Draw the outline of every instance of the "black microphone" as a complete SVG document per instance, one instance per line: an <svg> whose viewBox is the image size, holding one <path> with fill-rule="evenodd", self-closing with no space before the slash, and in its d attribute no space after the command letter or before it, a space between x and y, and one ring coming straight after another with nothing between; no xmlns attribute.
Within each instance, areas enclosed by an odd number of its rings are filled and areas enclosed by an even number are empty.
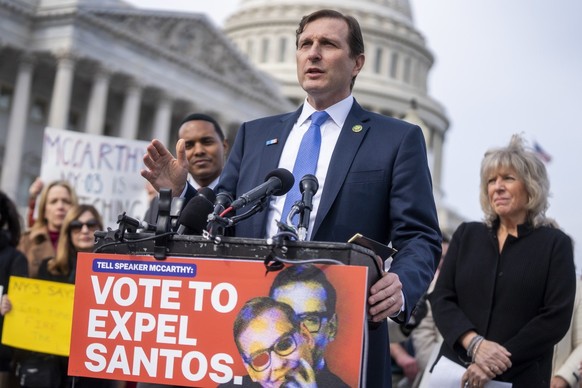
<svg viewBox="0 0 582 388"><path fill-rule="evenodd" d="M267 197L271 195L279 196L287 193L292 187L295 180L291 172L281 167L270 172L265 178L265 182L244 194L234 201L229 205L235 210L243 207L248 204Z"/></svg>
<svg viewBox="0 0 582 388"><path fill-rule="evenodd" d="M180 216L179 222L180 226L178 227L177 234L182 235L202 235L203 232L207 224L207 217L213 210L213 203L208 200L204 195L197 195L189 201L184 208Z"/></svg>
<svg viewBox="0 0 582 388"><path fill-rule="evenodd" d="M313 208L312 203L312 199L319 187L317 177L311 174L306 174L308 175L303 176L300 182L300 191L302 195L303 208L300 214L300 218L298 228L298 235L300 241L304 241L307 235L307 231L309 226L310 214Z"/></svg>
<svg viewBox="0 0 582 388"><path fill-rule="evenodd" d="M156 225L149 224L148 222L140 220L136 218L129 216L124 212L118 216L117 224L123 224L127 227L135 229L139 229L147 231L156 231Z"/></svg>
<svg viewBox="0 0 582 388"><path fill-rule="evenodd" d="M217 216L218 216L226 209L230 206L233 200L233 196L231 193L224 191L226 192L221 192L216 195L216 198L214 202L214 209L213 214Z"/></svg>
<svg viewBox="0 0 582 388"><path fill-rule="evenodd" d="M171 230L176 231L180 224L180 217L186 201L185 197L174 197L171 201L170 213L169 214L170 218ZM216 197L213 190L208 187L204 187L198 190L197 194L207 199L213 203Z"/></svg>
<svg viewBox="0 0 582 388"><path fill-rule="evenodd" d="M229 207L233 200L233 197L231 193L225 191L217 194L214 203L214 208L212 213L208 216L206 228L210 236L215 237L219 234L224 234L224 228L230 225L230 220L222 217L223 215L222 213Z"/></svg>
<svg viewBox="0 0 582 388"><path fill-rule="evenodd" d="M214 203L216 199L216 195L213 190L209 187L203 187L199 189L197 195L201 196L205 198L212 203Z"/></svg>

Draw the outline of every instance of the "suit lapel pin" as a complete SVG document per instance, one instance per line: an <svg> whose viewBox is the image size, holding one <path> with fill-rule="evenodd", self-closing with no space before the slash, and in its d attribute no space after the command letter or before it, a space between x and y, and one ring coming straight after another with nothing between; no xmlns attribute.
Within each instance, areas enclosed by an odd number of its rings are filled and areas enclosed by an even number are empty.
<svg viewBox="0 0 582 388"><path fill-rule="evenodd" d="M271 145L276 144L278 143L278 139L276 138L268 140L267 140L265 144L266 146L270 146Z"/></svg>
<svg viewBox="0 0 582 388"><path fill-rule="evenodd" d="M355 133L361 132L363 128L362 125L357 124L352 127L352 131Z"/></svg>

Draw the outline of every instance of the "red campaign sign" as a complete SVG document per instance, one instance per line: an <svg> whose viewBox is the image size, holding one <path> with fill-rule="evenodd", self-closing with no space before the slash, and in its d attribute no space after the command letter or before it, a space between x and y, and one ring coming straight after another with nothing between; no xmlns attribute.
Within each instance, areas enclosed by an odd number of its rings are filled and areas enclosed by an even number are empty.
<svg viewBox="0 0 582 388"><path fill-rule="evenodd" d="M321 383L316 353L317 337L309 326L331 321L331 317L302 321L295 333L272 337L275 330L283 326L270 317L258 341L246 334L260 325L254 321L244 328L239 337L239 344L247 358L244 363L234 338L233 325L246 302L270 300L269 290L279 272L266 272L263 261L172 257L159 261L150 256L84 253L78 257L68 375L175 385L214 387L226 383L244 387L253 378L260 382L281 357L286 363L305 346L310 352L299 360L295 378ZM335 331L319 358L325 359L326 373L338 378L351 387L358 387L360 382L367 292L367 268L362 266L332 265L316 265L325 275L337 293Z"/></svg>

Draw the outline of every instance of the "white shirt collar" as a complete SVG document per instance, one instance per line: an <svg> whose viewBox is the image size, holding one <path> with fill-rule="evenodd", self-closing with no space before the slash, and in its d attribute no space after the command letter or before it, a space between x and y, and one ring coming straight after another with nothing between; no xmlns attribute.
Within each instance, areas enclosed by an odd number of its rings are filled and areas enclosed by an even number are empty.
<svg viewBox="0 0 582 388"><path fill-rule="evenodd" d="M354 101L354 97L351 93L349 96L324 110L330 115L331 118L339 128L342 128L351 109ZM302 126L308 118L317 110L309 104L306 97L303 107L302 111L298 119L297 124Z"/></svg>
<svg viewBox="0 0 582 388"><path fill-rule="evenodd" d="M191 185L197 190L198 190L202 187L201 186L194 178L191 174L188 174L188 180ZM218 176L208 187L212 189L218 184L219 178Z"/></svg>

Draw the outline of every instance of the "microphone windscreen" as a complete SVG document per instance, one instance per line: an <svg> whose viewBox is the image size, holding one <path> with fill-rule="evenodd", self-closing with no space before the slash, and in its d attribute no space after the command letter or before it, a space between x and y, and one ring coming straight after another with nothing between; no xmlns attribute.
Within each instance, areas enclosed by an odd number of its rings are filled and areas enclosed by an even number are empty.
<svg viewBox="0 0 582 388"><path fill-rule="evenodd" d="M313 193L317 192L317 191L319 187L317 177L311 174L307 174L302 177L302 178L300 182L300 192L303 193L307 190L309 190L313 192Z"/></svg>
<svg viewBox="0 0 582 388"><path fill-rule="evenodd" d="M212 203L214 203L216 199L216 195L213 190L209 187L203 187L198 190L198 195L199 195L205 198Z"/></svg>
<svg viewBox="0 0 582 388"><path fill-rule="evenodd" d="M265 177L265 182L272 177L277 177L281 182L281 187L273 191L272 195L278 196L286 194L293 187L295 180L294 175L288 170L283 168L279 168L272 171Z"/></svg>
<svg viewBox="0 0 582 388"><path fill-rule="evenodd" d="M188 234L201 235L206 228L208 216L213 210L213 203L211 202L203 196L197 195L188 202L181 214L179 220L179 224L187 228Z"/></svg>

